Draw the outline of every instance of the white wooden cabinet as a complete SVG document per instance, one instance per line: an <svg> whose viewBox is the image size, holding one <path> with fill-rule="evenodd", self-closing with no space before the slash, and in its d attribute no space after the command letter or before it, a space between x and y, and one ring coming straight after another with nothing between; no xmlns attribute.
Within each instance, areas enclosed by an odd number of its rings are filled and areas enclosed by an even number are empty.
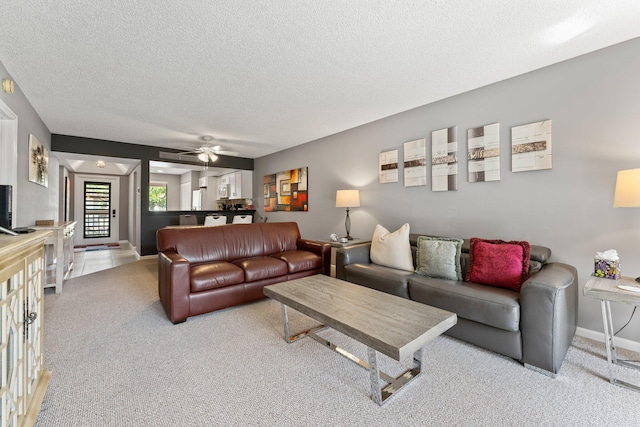
<svg viewBox="0 0 640 427"><path fill-rule="evenodd" d="M0 378L0 425L9 427L30 426L34 424L51 375L49 371L44 369L43 356L43 302L45 269L44 242L52 233L48 231L37 231L32 233L16 236L0 236L0 344L1 373Z"/></svg>
<svg viewBox="0 0 640 427"><path fill-rule="evenodd" d="M252 177L253 175L251 171L237 171L237 172L225 175L229 178L229 199L248 199L252 198Z"/></svg>
<svg viewBox="0 0 640 427"><path fill-rule="evenodd" d="M237 172L241 178L241 198L248 199L252 199L253 197L252 191L253 187L252 179L253 179L253 171L241 171Z"/></svg>

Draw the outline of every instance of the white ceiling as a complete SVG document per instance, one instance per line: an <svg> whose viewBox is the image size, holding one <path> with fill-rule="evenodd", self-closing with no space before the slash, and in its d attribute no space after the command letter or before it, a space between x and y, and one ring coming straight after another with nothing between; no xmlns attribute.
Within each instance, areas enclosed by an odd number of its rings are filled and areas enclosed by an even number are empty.
<svg viewBox="0 0 640 427"><path fill-rule="evenodd" d="M190 150L200 145L202 135L213 135L224 149L239 152L241 156L255 158L335 133L640 36L640 0L591 1L587 0L486 0L482 1L300 0L242 1L233 0L149 1L113 0L106 2L67 0L3 0L0 9L0 60L53 133Z"/></svg>

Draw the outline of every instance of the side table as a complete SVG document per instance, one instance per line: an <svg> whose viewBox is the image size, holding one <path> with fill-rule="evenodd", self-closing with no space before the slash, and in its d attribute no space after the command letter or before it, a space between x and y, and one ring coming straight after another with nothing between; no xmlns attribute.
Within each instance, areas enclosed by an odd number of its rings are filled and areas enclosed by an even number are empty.
<svg viewBox="0 0 640 427"><path fill-rule="evenodd" d="M616 378L615 369L615 365L619 365L635 369L640 370L640 365L621 360L618 361L614 339L614 331L611 312L610 302L616 302L639 306L640 304L640 292L636 292L622 289L618 287L619 285L628 286L640 289L640 283L629 277L623 277L617 280L613 279L608 279L591 276L583 288L583 294L600 300L603 319L605 344L607 353L607 360L609 372L610 382L617 385L637 391L640 391L640 386L623 381Z"/></svg>
<svg viewBox="0 0 640 427"><path fill-rule="evenodd" d="M75 233L75 229L76 221L69 221L65 222L57 222L50 226L32 226L37 230L47 230L52 232L50 236L45 242L45 262L46 264L44 288L55 287L55 293L61 293L63 282L73 268L74 264L74 252L73 237Z"/></svg>
<svg viewBox="0 0 640 427"><path fill-rule="evenodd" d="M328 240L330 239L314 239L314 240L325 243L331 243L331 267L330 276L335 278L336 274L336 249L338 248L367 243L371 242L368 240L363 240L356 238L352 240L347 241L349 242L344 243Z"/></svg>

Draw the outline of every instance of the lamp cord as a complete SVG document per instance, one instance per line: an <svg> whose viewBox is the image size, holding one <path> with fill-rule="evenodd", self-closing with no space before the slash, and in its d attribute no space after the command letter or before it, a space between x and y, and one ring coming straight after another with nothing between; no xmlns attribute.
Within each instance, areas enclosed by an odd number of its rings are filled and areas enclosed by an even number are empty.
<svg viewBox="0 0 640 427"><path fill-rule="evenodd" d="M627 323L623 326L616 332L614 333L614 337L615 336L625 328L631 321L634 315L637 308L637 306L634 306L633 310L631 314L630 318Z"/></svg>
<svg viewBox="0 0 640 427"><path fill-rule="evenodd" d="M615 336L627 326L631 321L634 315L637 308L637 306L634 306L633 310L627 323L614 333L614 337ZM629 359L617 359L619 360L623 360L623 361L636 363L640 362L639 360Z"/></svg>

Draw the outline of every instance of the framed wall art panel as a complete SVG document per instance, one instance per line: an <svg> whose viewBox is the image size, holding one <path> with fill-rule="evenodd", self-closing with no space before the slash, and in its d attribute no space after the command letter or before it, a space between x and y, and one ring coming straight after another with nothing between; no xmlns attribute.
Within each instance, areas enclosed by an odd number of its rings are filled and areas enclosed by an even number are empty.
<svg viewBox="0 0 640 427"><path fill-rule="evenodd" d="M512 148L512 172L552 169L552 120L545 120L539 122L513 127L511 128Z"/></svg>
<svg viewBox="0 0 640 427"><path fill-rule="evenodd" d="M48 151L40 142L35 135L31 134L29 136L29 181L36 183L45 187L48 187L48 162L49 160Z"/></svg>
<svg viewBox="0 0 640 427"><path fill-rule="evenodd" d="M308 211L308 179L307 177L308 167L279 172L274 174L264 176L263 182L264 204L264 208L265 212L281 211Z"/></svg>

